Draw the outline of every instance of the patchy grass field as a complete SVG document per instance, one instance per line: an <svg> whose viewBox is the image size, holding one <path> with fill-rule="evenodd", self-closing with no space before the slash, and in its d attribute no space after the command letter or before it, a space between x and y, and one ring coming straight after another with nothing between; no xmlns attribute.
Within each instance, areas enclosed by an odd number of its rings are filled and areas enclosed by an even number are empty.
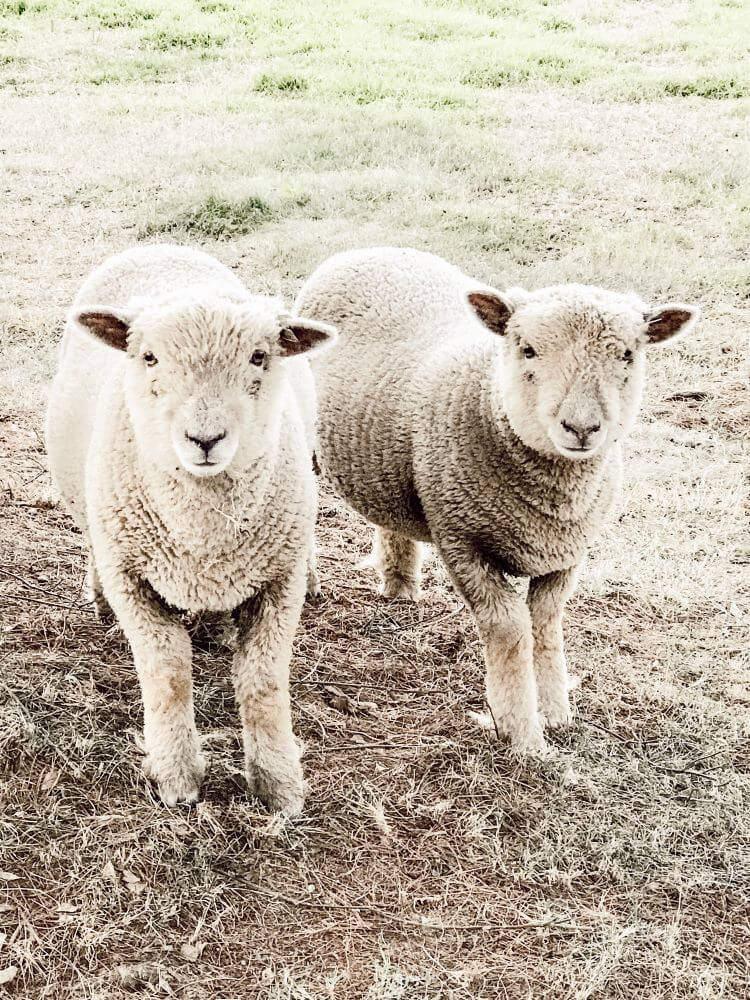
<svg viewBox="0 0 750 1000"><path fill-rule="evenodd" d="M750 990L750 708L748 541L743 472L748 460L748 331L750 327L750 93L747 10L741 0L674 2L439 0L304 3L0 0L0 470L3 500L0 545L0 997L109 1000L132 995L275 1000L598 1000L746 998ZM424 602L417 607L381 601L355 564L369 545L365 526L325 493L319 522L326 593L304 613L293 668L296 730L305 742L310 801L303 821L280 825L242 790L239 736L225 649L206 641L197 655L196 711L212 762L202 803L191 811L161 808L139 773L137 686L124 640L100 626L80 597L84 571L80 540L65 513L50 502L41 432L44 402L64 313L82 277L103 257L142 238L204 245L260 289L292 295L321 258L344 247L390 242L428 248L497 284L584 280L702 304L705 316L695 336L655 358L643 419L632 443L623 514L599 542L567 619L568 658L581 679L574 727L555 739L557 759L521 766L469 719L482 702L482 667L472 625L434 564Z"/></svg>

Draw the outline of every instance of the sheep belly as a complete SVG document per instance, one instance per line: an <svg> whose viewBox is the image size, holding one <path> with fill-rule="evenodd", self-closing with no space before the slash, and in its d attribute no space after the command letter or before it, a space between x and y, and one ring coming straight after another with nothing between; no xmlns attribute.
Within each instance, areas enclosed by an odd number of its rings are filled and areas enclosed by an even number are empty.
<svg viewBox="0 0 750 1000"><path fill-rule="evenodd" d="M412 419L403 405L408 398L407 379L398 373L384 375L377 365L357 373L346 350L340 358L325 359L326 377L319 380L319 420L317 453L322 469L338 494L370 522L407 535L417 540L429 541L429 533L421 503L413 482L411 438Z"/></svg>

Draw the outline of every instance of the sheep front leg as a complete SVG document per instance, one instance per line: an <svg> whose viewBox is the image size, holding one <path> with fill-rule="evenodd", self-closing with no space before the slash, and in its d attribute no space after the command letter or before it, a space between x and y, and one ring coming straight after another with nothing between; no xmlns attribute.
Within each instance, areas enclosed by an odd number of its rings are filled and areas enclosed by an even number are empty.
<svg viewBox="0 0 750 1000"><path fill-rule="evenodd" d="M289 668L293 640L304 600L305 582L303 574L299 579L280 585L270 585L235 611L234 615L238 628L238 645L233 664L233 677L242 726L248 788L272 809L291 816L301 813L304 800L304 786L300 750L293 735L289 689Z"/></svg>
<svg viewBox="0 0 750 1000"><path fill-rule="evenodd" d="M519 754L543 752L546 747L538 707L536 683L533 666L533 646L531 617L525 601L501 570L463 544L441 543L438 548L455 585L473 613L479 635L484 645L487 701L498 733L508 737L513 751Z"/></svg>
<svg viewBox="0 0 750 1000"><path fill-rule="evenodd" d="M157 784L161 799L168 806L197 800L206 765L200 750L194 716L192 676L192 648L187 631L146 582L126 576L103 578L105 595L130 644L141 689L144 713L144 744L146 755L143 764L143 773Z"/></svg>
<svg viewBox="0 0 750 1000"><path fill-rule="evenodd" d="M555 728L568 724L573 719L569 701L569 681L563 642L562 620L566 600L574 590L577 577L577 567L530 579L527 599L531 618L534 643L534 664L538 689L540 709L548 726Z"/></svg>

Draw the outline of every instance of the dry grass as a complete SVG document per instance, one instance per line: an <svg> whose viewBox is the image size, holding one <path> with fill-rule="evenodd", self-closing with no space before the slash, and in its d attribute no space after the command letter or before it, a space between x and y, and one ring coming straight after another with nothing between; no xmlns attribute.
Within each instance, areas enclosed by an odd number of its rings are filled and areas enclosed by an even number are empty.
<svg viewBox="0 0 750 1000"><path fill-rule="evenodd" d="M149 995L220 999L349 1000L744 998L750 990L748 539L746 528L748 264L748 85L740 3L523 3L299 4L177 4L0 2L0 97L3 106L0 325L0 460L4 504L0 536L0 995L57 1000ZM245 794L226 649L205 637L197 654L197 714L212 762L201 805L191 810L164 810L139 774L139 697L126 645L81 603L82 553L68 517L50 502L39 428L62 317L80 279L102 256L153 233L202 244L236 267L259 289L292 295L319 259L342 247L382 242L429 247L498 284L589 280L702 303L705 319L694 338L655 359L643 421L633 441L623 513L598 544L567 620L569 659L580 679L575 726L555 739L558 757L542 764L516 764L467 714L482 707L482 668L474 632L437 565L430 565L426 598L418 608L375 598L370 577L352 569L369 544L362 522L325 494L320 519L325 596L304 614L293 668L296 729L305 742L310 805L300 823L280 825Z"/></svg>

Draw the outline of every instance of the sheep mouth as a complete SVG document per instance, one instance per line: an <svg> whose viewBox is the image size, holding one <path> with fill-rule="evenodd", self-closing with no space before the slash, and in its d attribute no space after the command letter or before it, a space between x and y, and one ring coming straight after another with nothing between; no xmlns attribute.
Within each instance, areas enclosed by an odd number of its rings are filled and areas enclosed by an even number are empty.
<svg viewBox="0 0 750 1000"><path fill-rule="evenodd" d="M200 462L188 462L182 463L183 467L188 474L197 479L204 479L218 476L225 470L227 463L216 461L205 460Z"/></svg>
<svg viewBox="0 0 750 1000"><path fill-rule="evenodd" d="M593 455L599 450L599 445L577 447L573 447L565 445L556 444L557 449L562 456L571 458L580 459Z"/></svg>

